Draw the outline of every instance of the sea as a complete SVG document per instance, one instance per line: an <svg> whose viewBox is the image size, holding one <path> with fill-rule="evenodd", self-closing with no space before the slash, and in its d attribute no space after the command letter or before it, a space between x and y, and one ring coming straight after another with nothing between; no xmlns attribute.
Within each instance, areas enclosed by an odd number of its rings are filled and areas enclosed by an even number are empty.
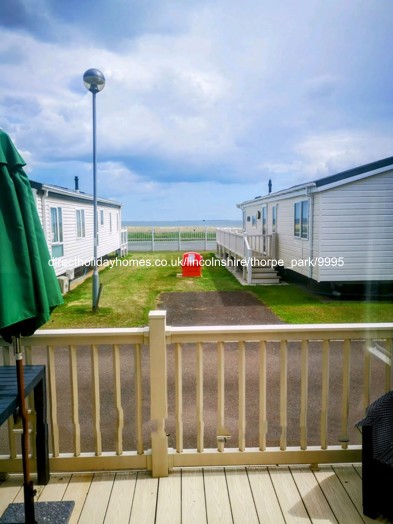
<svg viewBox="0 0 393 524"><path fill-rule="evenodd" d="M234 228L243 226L241 220L179 220L177 221L125 221L121 223L125 227L129 226L136 227L148 227L152 226L157 227L210 227L225 228L234 227Z"/></svg>

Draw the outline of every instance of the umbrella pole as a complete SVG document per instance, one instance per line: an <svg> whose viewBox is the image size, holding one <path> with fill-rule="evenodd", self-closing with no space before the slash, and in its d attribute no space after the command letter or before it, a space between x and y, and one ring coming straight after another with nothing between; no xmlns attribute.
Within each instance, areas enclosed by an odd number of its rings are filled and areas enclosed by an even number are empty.
<svg viewBox="0 0 393 524"><path fill-rule="evenodd" d="M30 479L29 448L28 441L28 413L26 408L25 395L23 365L23 356L21 351L20 336L16 337L13 337L13 341L16 363L18 390L20 412L23 426L22 441L22 455L23 473L24 481L23 485L24 495L25 519L25 524L36 524L34 506L34 497L36 493L34 489L33 483Z"/></svg>

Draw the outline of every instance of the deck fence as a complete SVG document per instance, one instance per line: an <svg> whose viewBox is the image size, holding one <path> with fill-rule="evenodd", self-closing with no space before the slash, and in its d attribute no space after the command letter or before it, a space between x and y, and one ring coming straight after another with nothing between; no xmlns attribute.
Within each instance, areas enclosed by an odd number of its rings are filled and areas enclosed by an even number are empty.
<svg viewBox="0 0 393 524"><path fill-rule="evenodd" d="M217 230L217 244L219 252L223 253L226 252L245 259L251 257L260 255L272 259L276 259L276 234L247 234L243 232L243 230L235 228L221 228Z"/></svg>
<svg viewBox="0 0 393 524"><path fill-rule="evenodd" d="M165 311L152 311L148 327L119 329L42 330L23 340L27 363L46 364L50 423L51 471L71 471L133 469L148 469L155 476L166 476L171 467L190 466L355 462L361 459L360 436L354 427L370 402L391 388L393 323L367 324L167 327ZM20 453L11 418L1 431L1 471L21 471ZM3 345L3 365L13 365L12 349Z"/></svg>

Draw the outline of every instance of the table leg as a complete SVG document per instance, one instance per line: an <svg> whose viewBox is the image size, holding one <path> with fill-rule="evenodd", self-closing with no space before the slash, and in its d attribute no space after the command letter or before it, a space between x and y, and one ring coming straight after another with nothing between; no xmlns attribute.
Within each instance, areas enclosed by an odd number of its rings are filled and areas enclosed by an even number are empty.
<svg viewBox="0 0 393 524"><path fill-rule="evenodd" d="M50 474L49 473L49 461L48 438L48 429L46 407L46 385L45 374L41 381L37 385L34 390L34 399L36 415L36 444L37 466L37 483L40 485L46 485L49 481Z"/></svg>

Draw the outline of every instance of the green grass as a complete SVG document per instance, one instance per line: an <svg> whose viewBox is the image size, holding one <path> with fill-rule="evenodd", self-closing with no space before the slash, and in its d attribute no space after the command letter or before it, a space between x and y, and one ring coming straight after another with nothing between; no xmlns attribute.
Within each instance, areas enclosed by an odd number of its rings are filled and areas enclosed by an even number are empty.
<svg viewBox="0 0 393 524"><path fill-rule="evenodd" d="M163 292L212 291L231 291L236 290L249 291L271 308L283 321L290 323L383 322L393 320L393 304L387 303L356 301L347 302L341 301L327 301L303 288L294 285L272 286L243 286L223 267L204 267L202 278L180 278L181 266L174 266L181 254L176 253L138 253L127 256L124 262L130 264L100 271L100 282L103 286L99 310L94 314L91 309L91 278L64 297L64 305L57 308L45 328L117 327L133 327L146 325L149 311L156 308L159 295ZM130 265L142 260L150 266L146 267ZM166 261L167 266L155 267L156 261ZM204 254L205 259L213 259L213 254Z"/></svg>
<svg viewBox="0 0 393 524"><path fill-rule="evenodd" d="M284 322L300 324L305 323L355 323L378 322L393 322L393 306L392 302L364 301L346 301L334 299L327 300L299 286L292 284L287 286L262 286L253 288L253 293L270 307Z"/></svg>

